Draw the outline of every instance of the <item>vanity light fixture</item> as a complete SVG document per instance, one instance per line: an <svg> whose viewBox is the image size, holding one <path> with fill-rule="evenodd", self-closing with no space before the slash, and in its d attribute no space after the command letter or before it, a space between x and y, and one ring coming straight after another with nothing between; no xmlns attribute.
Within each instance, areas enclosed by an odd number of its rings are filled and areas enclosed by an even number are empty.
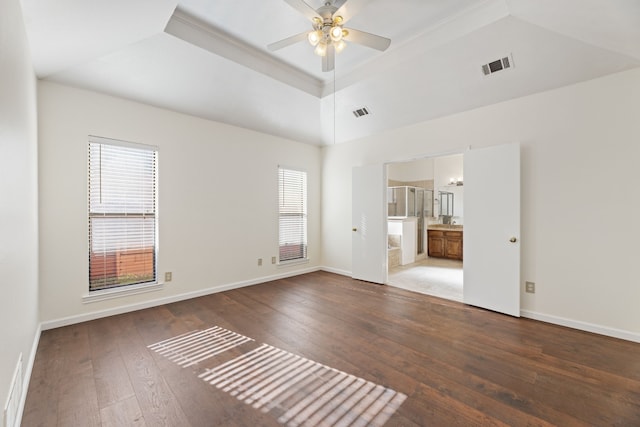
<svg viewBox="0 0 640 427"><path fill-rule="evenodd" d="M463 186L463 181L462 177L461 177L457 179L451 178L449 182L449 185L456 186Z"/></svg>

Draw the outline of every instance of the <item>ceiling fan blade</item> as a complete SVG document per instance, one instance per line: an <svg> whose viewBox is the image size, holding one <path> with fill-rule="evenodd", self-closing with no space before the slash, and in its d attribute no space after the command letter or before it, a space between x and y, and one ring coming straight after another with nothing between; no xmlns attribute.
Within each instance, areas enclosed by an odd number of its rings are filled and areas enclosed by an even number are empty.
<svg viewBox="0 0 640 427"><path fill-rule="evenodd" d="M328 45L326 55L322 57L322 72L326 72L334 70L335 66L335 50L333 45Z"/></svg>
<svg viewBox="0 0 640 427"><path fill-rule="evenodd" d="M338 0L333 4L340 8L332 15L335 16L341 16L343 19L343 23L345 23L349 20L361 10L364 6L368 4L372 0L347 0L340 6L338 6L338 3L342 3Z"/></svg>
<svg viewBox="0 0 640 427"><path fill-rule="evenodd" d="M347 28L348 34L344 36L345 40L365 46L381 51L385 50L390 46L391 40L387 38L372 34L363 31Z"/></svg>
<svg viewBox="0 0 640 427"><path fill-rule="evenodd" d="M342 7L347 0L334 0L332 5L338 9Z"/></svg>
<svg viewBox="0 0 640 427"><path fill-rule="evenodd" d="M275 51L294 44L307 39L308 32L304 32L286 38L276 42L267 45L267 48L271 51Z"/></svg>
<svg viewBox="0 0 640 427"><path fill-rule="evenodd" d="M288 4L306 17L312 22L315 18L320 18L316 11L302 0L283 0Z"/></svg>

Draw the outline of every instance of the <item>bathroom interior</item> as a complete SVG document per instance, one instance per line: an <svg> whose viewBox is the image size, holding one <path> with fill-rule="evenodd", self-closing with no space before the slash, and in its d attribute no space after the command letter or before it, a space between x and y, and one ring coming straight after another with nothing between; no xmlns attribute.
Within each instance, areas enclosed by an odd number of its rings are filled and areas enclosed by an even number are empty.
<svg viewBox="0 0 640 427"><path fill-rule="evenodd" d="M461 302L463 298L463 269L464 201L463 154L387 164L388 239L387 243L388 263L388 285Z"/></svg>

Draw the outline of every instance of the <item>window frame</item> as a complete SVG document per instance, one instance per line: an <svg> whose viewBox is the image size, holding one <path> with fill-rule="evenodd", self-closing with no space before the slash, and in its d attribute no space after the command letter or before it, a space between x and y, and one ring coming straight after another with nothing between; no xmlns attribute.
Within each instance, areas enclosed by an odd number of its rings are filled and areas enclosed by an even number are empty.
<svg viewBox="0 0 640 427"><path fill-rule="evenodd" d="M288 266L293 264L306 263L309 261L308 245L308 175L307 171L303 169L279 165L278 168L278 179L277 183L278 191L277 209L278 221L278 266ZM300 234L302 238L298 244L302 245L301 250L302 253L300 257L292 258L282 259L282 226L281 219L283 218L282 205L282 197L281 186L283 185L282 178L282 172L297 173L302 174L302 180L304 185L301 196L303 197L301 204L302 211L300 214L302 223L304 228Z"/></svg>
<svg viewBox="0 0 640 427"><path fill-rule="evenodd" d="M88 294L83 297L83 302L90 302L113 298L118 296L141 293L162 288L158 276L158 232L159 228L158 217L158 163L159 151L157 146L130 142L108 138L89 135L87 147L87 240L88 268L87 272L88 286ZM143 280L130 283L117 283L102 287L96 287L91 278L92 258L97 252L92 250L92 241L96 238L92 229L96 225L91 221L96 218L128 218L136 220L153 218L152 246L152 278L148 280ZM103 206L92 207L91 190L92 171L91 154L92 145L98 145L118 147L152 152L152 165L150 174L152 189L147 191L140 199L135 199L135 203L145 205L138 210L129 211L129 206L122 208L119 212L107 209ZM152 204L145 204L141 201L151 193ZM123 240L115 240L118 246L122 244ZM102 158L99 163L92 167L102 166ZM146 236L139 239L145 244ZM144 246L141 251L145 252Z"/></svg>

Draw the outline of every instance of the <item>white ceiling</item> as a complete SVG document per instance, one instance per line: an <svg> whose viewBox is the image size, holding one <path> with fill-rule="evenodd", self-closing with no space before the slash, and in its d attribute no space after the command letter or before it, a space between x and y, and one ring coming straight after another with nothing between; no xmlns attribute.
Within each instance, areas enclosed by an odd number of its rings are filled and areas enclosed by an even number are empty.
<svg viewBox="0 0 640 427"><path fill-rule="evenodd" d="M336 72L322 73L320 60L306 41L272 53L265 48L270 43L310 29L309 21L282 0L60 0L54 1L22 0L35 71L40 78L106 93L213 120L313 144L343 142L406 125L566 85L640 66L640 0L371 0L346 25L392 39L389 50L381 52L350 43L336 58ZM511 54L516 67L485 77L481 71L481 65ZM356 120L352 110L366 106L372 113ZM322 0L306 0L314 9L322 5Z"/></svg>

